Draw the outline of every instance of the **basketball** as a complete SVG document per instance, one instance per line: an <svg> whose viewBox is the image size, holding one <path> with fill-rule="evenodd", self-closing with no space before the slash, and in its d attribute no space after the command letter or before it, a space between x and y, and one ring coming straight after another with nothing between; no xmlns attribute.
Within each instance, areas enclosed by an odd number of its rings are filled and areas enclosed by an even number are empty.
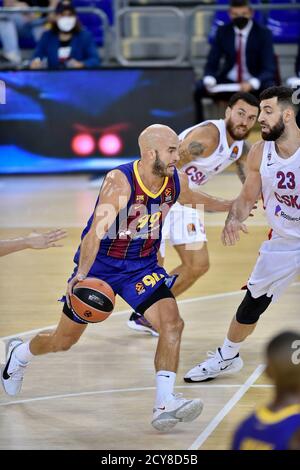
<svg viewBox="0 0 300 470"><path fill-rule="evenodd" d="M70 297L72 309L73 309L75 314L81 319L89 323L96 323L104 321L112 313L115 302L115 296L111 287L105 281L94 278L87 278L76 284Z"/></svg>

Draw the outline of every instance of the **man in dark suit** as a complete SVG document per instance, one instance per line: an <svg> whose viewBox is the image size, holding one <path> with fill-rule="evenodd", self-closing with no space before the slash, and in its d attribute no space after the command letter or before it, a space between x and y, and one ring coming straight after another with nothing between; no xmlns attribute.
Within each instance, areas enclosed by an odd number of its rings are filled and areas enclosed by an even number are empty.
<svg viewBox="0 0 300 470"><path fill-rule="evenodd" d="M274 52L273 47L272 35L270 31L253 20L253 12L249 5L248 0L231 0L230 3L229 15L231 19L231 23L220 26L217 30L215 38L208 56L203 79L196 84L195 97L197 122L202 122L204 119L201 99L206 96L211 96L220 99L229 98L228 94L224 95L210 93L210 90L217 84L223 83L224 84L235 83L240 84L240 90L246 92L252 92L258 95L262 90L275 84L275 73L276 69Z"/></svg>

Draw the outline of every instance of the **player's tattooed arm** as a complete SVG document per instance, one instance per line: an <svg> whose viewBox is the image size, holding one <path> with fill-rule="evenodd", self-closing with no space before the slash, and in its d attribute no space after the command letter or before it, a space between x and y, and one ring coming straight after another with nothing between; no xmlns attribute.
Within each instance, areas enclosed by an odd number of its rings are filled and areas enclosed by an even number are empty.
<svg viewBox="0 0 300 470"><path fill-rule="evenodd" d="M218 131L215 126L208 123L208 124L200 126L191 132L180 142L179 147L180 162L176 165L178 169L187 164L195 160L200 157L208 156L211 151L211 142L217 137L218 139Z"/></svg>
<svg viewBox="0 0 300 470"><path fill-rule="evenodd" d="M246 179L246 173L247 175L246 166L247 156L250 150L251 146L251 144L247 141L244 142L244 143L241 157L236 161L236 171L239 178L243 185Z"/></svg>

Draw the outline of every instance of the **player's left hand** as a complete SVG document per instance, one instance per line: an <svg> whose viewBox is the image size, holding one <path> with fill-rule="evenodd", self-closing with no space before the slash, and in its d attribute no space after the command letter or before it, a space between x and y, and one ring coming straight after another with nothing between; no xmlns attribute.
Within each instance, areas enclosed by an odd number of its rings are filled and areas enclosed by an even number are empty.
<svg viewBox="0 0 300 470"><path fill-rule="evenodd" d="M60 247L64 245L55 243L59 240L67 236L67 231L60 229L55 229L45 233L41 233L34 231L25 238L29 248L38 249L45 249L51 247Z"/></svg>
<svg viewBox="0 0 300 470"><path fill-rule="evenodd" d="M225 246L233 246L240 239L239 235L239 231L241 231L247 234L248 230L245 224L242 223L235 219L234 219L227 222L226 223L221 236L222 241Z"/></svg>

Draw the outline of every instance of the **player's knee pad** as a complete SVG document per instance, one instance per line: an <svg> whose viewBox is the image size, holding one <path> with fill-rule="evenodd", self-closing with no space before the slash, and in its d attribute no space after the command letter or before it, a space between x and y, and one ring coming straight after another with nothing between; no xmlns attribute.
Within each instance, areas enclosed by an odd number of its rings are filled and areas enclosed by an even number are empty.
<svg viewBox="0 0 300 470"><path fill-rule="evenodd" d="M236 319L239 323L243 324L247 324L251 325L257 322L261 314L267 309L269 305L272 300L272 297L267 297L267 295L264 295L257 298L253 298L249 290L247 292L244 298L237 311L236 315Z"/></svg>

